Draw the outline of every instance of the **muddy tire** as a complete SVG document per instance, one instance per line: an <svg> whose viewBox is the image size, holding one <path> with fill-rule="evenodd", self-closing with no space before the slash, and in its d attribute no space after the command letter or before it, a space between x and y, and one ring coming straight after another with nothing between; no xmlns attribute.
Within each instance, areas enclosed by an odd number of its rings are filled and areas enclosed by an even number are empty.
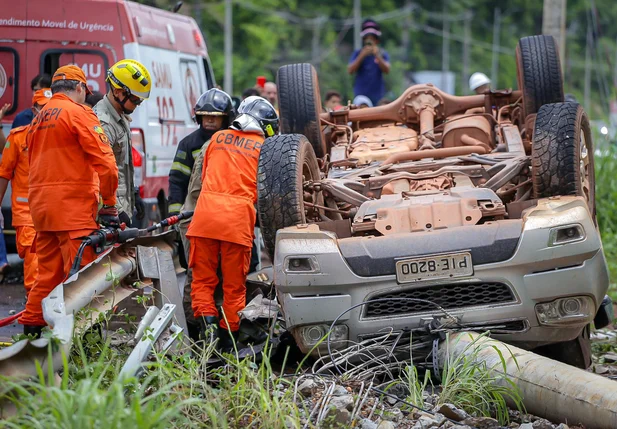
<svg viewBox="0 0 617 429"><path fill-rule="evenodd" d="M319 180L320 172L317 161L311 144L304 135L294 134L284 134L271 137L264 142L259 159L257 184L258 188L258 216L265 247L269 255L273 258L277 231L282 228L306 223L306 214L304 204L304 195L303 182L311 180Z"/></svg>
<svg viewBox="0 0 617 429"><path fill-rule="evenodd" d="M563 82L558 47L553 36L538 35L521 38L516 49L517 69L517 77L519 89L523 92L523 108L525 116L537 113L542 105L564 101Z"/></svg>
<svg viewBox="0 0 617 429"><path fill-rule="evenodd" d="M592 362L591 357L592 353L590 337L590 326L587 325L578 337L570 341L558 343L541 347L533 351L551 359L556 360L569 365L583 369L588 369Z"/></svg>
<svg viewBox="0 0 617 429"><path fill-rule="evenodd" d="M317 157L321 158L325 156L327 151L320 125L321 101L318 80L316 71L311 64L303 63L283 66L278 71L277 76L278 96L281 134L303 134L309 141Z"/></svg>
<svg viewBox="0 0 617 429"><path fill-rule="evenodd" d="M533 136L532 147L532 177L534 194L536 198L543 198L562 195L575 195L585 197L591 212L595 217L595 187L594 154L590 127L588 118L582 107L576 103L557 103L542 106L537 114Z"/></svg>

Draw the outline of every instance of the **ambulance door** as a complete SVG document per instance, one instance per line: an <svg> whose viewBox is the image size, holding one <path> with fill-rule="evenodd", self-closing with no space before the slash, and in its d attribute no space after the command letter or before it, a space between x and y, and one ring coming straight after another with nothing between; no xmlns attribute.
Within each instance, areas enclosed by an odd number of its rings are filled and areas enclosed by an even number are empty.
<svg viewBox="0 0 617 429"><path fill-rule="evenodd" d="M18 105L18 95L19 85L24 83L19 81L19 57L17 51L11 47L0 47L0 108L6 104L11 104L11 106L7 112L7 116L17 111Z"/></svg>

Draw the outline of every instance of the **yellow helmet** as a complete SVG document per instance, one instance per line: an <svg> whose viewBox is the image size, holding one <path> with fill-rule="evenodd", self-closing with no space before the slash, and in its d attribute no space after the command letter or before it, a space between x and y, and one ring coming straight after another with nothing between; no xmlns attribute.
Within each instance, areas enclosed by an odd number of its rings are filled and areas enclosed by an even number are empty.
<svg viewBox="0 0 617 429"><path fill-rule="evenodd" d="M152 83L149 72L144 65L137 61L130 59L124 59L114 64L107 72L107 80L112 87L125 90L129 95L133 95L145 100L149 97L151 89Z"/></svg>

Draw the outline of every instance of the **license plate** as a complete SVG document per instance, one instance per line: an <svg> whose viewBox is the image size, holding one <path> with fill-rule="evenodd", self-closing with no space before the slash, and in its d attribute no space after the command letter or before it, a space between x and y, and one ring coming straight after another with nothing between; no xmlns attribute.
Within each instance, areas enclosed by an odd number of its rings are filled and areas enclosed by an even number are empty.
<svg viewBox="0 0 617 429"><path fill-rule="evenodd" d="M473 266L470 252L457 253L429 256L397 261L396 265L397 279L398 283L405 283L436 279L469 276L473 274Z"/></svg>

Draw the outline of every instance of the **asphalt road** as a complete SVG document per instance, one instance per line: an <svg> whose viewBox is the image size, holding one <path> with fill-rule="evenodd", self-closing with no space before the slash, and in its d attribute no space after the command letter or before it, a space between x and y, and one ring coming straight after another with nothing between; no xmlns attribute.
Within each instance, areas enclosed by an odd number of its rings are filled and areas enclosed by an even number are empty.
<svg viewBox="0 0 617 429"><path fill-rule="evenodd" d="M23 284L10 284L2 283L0 286L0 319L6 318L10 315L10 311L13 310L16 312L20 311L24 308L25 298L25 292ZM17 324L17 321L7 327L0 327L0 342L5 342L10 341L11 336L23 332L22 327Z"/></svg>

